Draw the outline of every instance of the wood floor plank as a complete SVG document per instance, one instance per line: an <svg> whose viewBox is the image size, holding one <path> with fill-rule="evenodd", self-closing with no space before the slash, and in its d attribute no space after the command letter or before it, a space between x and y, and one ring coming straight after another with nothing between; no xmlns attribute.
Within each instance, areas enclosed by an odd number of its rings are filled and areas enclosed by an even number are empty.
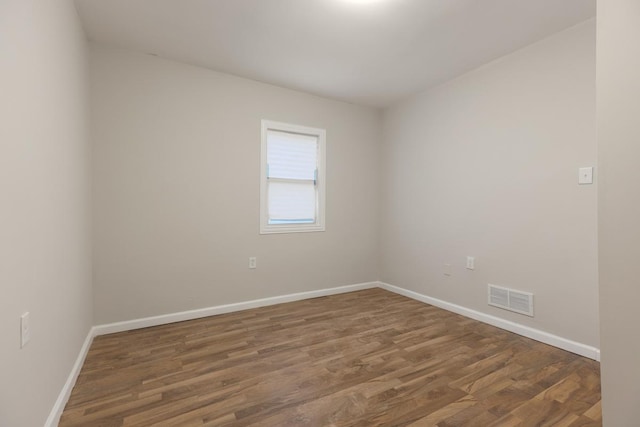
<svg viewBox="0 0 640 427"><path fill-rule="evenodd" d="M60 421L60 426L165 426L235 426L332 426L336 427L401 426L590 426L601 425L599 364L576 355L380 289L373 289L273 306L97 337L92 345Z"/></svg>

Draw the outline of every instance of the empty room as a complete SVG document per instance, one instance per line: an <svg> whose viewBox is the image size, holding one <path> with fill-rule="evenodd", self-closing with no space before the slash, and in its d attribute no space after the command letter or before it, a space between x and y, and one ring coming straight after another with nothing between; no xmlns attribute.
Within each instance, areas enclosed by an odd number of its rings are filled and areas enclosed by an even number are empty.
<svg viewBox="0 0 640 427"><path fill-rule="evenodd" d="M155 426L572 426L640 427L640 341L637 337L640 265L640 167L640 2L635 0L0 0L0 427Z"/></svg>

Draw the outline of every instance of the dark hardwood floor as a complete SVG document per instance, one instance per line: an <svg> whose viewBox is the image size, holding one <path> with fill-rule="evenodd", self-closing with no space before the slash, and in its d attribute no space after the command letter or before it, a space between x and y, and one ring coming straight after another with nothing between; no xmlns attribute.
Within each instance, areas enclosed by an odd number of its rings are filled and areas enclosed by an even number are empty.
<svg viewBox="0 0 640 427"><path fill-rule="evenodd" d="M378 288L291 303L121 333L96 337L62 416L60 426L438 426L601 426L599 363Z"/></svg>

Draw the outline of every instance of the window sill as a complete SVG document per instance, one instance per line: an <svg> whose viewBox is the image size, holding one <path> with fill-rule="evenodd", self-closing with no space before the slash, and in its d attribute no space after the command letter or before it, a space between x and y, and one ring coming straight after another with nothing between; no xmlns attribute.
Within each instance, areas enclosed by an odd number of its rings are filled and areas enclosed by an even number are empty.
<svg viewBox="0 0 640 427"><path fill-rule="evenodd" d="M262 226L260 230L260 234L281 234L290 233L313 232L324 232L325 230L324 225L311 224L309 225L272 225Z"/></svg>

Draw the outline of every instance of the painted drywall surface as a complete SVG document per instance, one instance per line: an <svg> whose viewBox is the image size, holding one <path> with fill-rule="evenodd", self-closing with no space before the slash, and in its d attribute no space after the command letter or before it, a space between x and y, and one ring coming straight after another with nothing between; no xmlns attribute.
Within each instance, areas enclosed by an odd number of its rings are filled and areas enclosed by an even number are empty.
<svg viewBox="0 0 640 427"><path fill-rule="evenodd" d="M578 186L578 167L594 165L596 158L595 125L595 23L590 21L539 42L387 110L384 115L382 229L382 262L381 281L526 325L598 348L598 322L596 185ZM535 293L535 317L531 318L487 305L487 283ZM466 256L475 256L475 271L465 269ZM451 264L451 276L445 276L444 264Z"/></svg>
<svg viewBox="0 0 640 427"><path fill-rule="evenodd" d="M312 290L377 280L377 240L378 160L380 133L380 111L337 102L143 54L93 47L91 60L92 134L94 145L94 271L96 323L100 324ZM319 128L327 130L327 159L326 232L259 235L259 186L261 118ZM248 269L249 256L257 256L257 270Z"/></svg>
<svg viewBox="0 0 640 427"><path fill-rule="evenodd" d="M0 425L15 427L43 426L67 378L92 323L90 219L90 191L87 98L88 80L88 58L86 41L71 1L9 0L0 3L0 114L2 121L0 130L0 349ZM20 350L20 314L29 310L31 319L31 341Z"/></svg>
<svg viewBox="0 0 640 427"><path fill-rule="evenodd" d="M637 188L640 178L638 163L640 156L640 59L638 48L640 44L640 4L635 0L603 0L598 2L598 42L597 79L598 157L600 176L599 199L599 267L600 276L601 358L604 426L633 427L640 423L640 407L637 400L640 395L640 341L638 337L638 303L640 299L639 277L640 273L640 224L640 193Z"/></svg>

